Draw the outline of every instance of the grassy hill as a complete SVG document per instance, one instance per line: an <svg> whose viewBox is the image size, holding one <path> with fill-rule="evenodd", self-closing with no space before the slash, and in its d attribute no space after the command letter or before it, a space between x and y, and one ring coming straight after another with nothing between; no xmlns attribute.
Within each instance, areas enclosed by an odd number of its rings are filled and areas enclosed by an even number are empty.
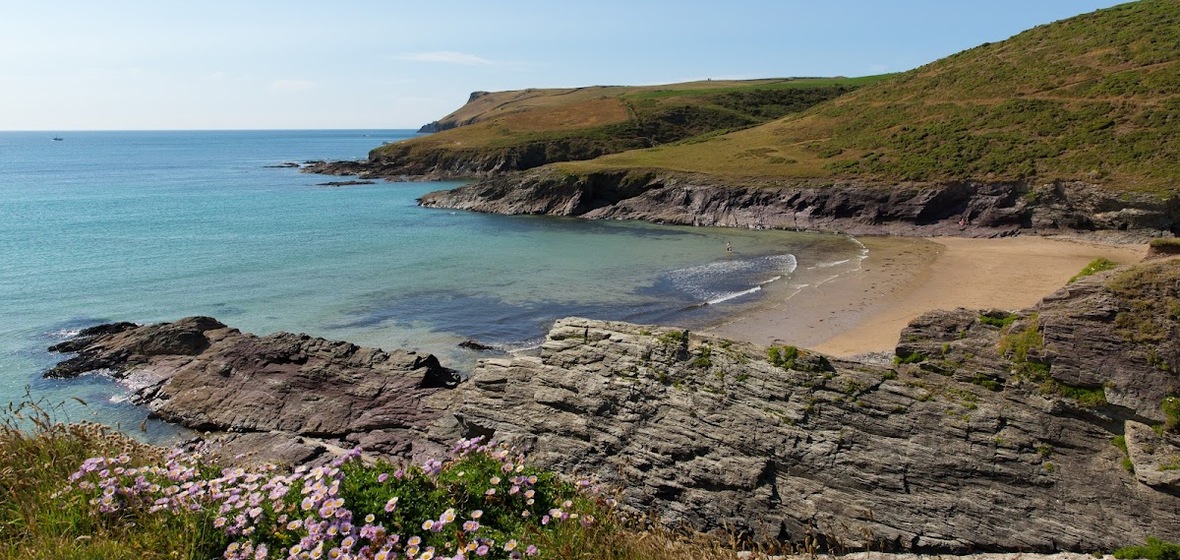
<svg viewBox="0 0 1180 560"><path fill-rule="evenodd" d="M693 139L674 145L609 156L590 162L562 165L567 171L582 172L611 168L644 167L731 176L767 176L797 178L858 178L872 181L1009 180L1080 179L1126 190L1176 190L1180 171L1180 50L1180 2L1173 0L1141 0L1030 29L1002 42L982 45L865 87L801 113L791 114L773 122L726 135Z"/></svg>
<svg viewBox="0 0 1180 560"><path fill-rule="evenodd" d="M737 81L706 81L643 87L604 86L563 89L533 89L492 93L476 92L465 106L435 123L443 131L372 150L370 162L425 162L441 168L481 165L482 161L511 160L510 168L521 169L550 162L583 159L685 139L705 133L749 127L815 106L879 79L875 77L856 78L808 78Z"/></svg>

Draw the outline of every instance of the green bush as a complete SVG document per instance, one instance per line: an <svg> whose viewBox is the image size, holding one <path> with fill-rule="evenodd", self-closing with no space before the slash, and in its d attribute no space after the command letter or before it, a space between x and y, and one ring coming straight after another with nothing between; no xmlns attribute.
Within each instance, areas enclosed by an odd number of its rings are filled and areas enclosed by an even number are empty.
<svg viewBox="0 0 1180 560"><path fill-rule="evenodd" d="M995 316L986 314L979 315L979 320L981 323L999 328L1006 328L1012 324L1018 317L1017 315L1005 313L999 316Z"/></svg>
<svg viewBox="0 0 1180 560"><path fill-rule="evenodd" d="M1146 540L1146 544L1139 546L1129 546L1118 549L1114 552L1114 556L1121 560L1129 560L1141 558L1152 560L1180 560L1180 545L1163 541L1159 539L1149 536Z"/></svg>

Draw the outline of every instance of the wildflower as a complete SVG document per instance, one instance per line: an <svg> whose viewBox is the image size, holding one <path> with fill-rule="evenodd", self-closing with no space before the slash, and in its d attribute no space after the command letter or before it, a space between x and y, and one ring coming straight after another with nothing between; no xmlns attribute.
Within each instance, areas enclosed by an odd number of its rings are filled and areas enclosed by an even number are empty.
<svg viewBox="0 0 1180 560"><path fill-rule="evenodd" d="M378 475L377 480L379 483L383 483L387 481L389 474L383 472Z"/></svg>
<svg viewBox="0 0 1180 560"><path fill-rule="evenodd" d="M364 520L366 524L372 524L375 519L375 518L374 514L367 514Z"/></svg>
<svg viewBox="0 0 1180 560"><path fill-rule="evenodd" d="M474 532L478 530L480 525L478 521L470 520L463 523L463 528L465 532Z"/></svg>
<svg viewBox="0 0 1180 560"><path fill-rule="evenodd" d="M484 545L480 545L475 551L477 556L485 556L489 553L489 548L486 544Z"/></svg>
<svg viewBox="0 0 1180 560"><path fill-rule="evenodd" d="M409 546L416 546L420 544L421 543L421 539L420 537L415 535L410 537L407 542L408 547Z"/></svg>
<svg viewBox="0 0 1180 560"><path fill-rule="evenodd" d="M395 496L387 501L383 509L387 512L392 512L396 507L399 498Z"/></svg>
<svg viewBox="0 0 1180 560"><path fill-rule="evenodd" d="M538 548L534 545L529 545L526 549L525 554L529 556L533 556L539 553L539 552Z"/></svg>
<svg viewBox="0 0 1180 560"><path fill-rule="evenodd" d="M314 500L310 497L306 497L301 501L301 506L302 510L306 511L312 509L315 504Z"/></svg>
<svg viewBox="0 0 1180 560"><path fill-rule="evenodd" d="M434 521L428 519L422 523L421 528L424 530L431 530L431 529L434 525Z"/></svg>
<svg viewBox="0 0 1180 560"><path fill-rule="evenodd" d="M414 545L410 545L404 550L408 557L413 557L417 555L419 551L419 547Z"/></svg>
<svg viewBox="0 0 1180 560"><path fill-rule="evenodd" d="M483 514L483 510L473 510L470 515L471 519L476 520L480 519Z"/></svg>
<svg viewBox="0 0 1180 560"><path fill-rule="evenodd" d="M419 560L432 560L432 559L434 555L434 551L432 550L428 550L424 552L419 556Z"/></svg>
<svg viewBox="0 0 1180 560"><path fill-rule="evenodd" d="M346 537L341 541L341 546L345 549L350 549L354 546L356 541L353 536L350 535Z"/></svg>
<svg viewBox="0 0 1180 560"><path fill-rule="evenodd" d="M258 507L254 507L248 511L249 516L256 519L263 512L262 508Z"/></svg>
<svg viewBox="0 0 1180 560"><path fill-rule="evenodd" d="M490 489L486 490L485 495L490 496L491 496L495 495L496 491L494 488L488 488Z"/></svg>
<svg viewBox="0 0 1180 560"><path fill-rule="evenodd" d="M492 476L494 477L491 477L490 482L492 485L498 485L501 481L500 477L496 476Z"/></svg>
<svg viewBox="0 0 1180 560"><path fill-rule="evenodd" d="M226 523L226 518L220 516L215 519L213 524L215 528L223 528Z"/></svg>
<svg viewBox="0 0 1180 560"><path fill-rule="evenodd" d="M518 543L515 539L511 539L503 545L503 550L510 552L516 548Z"/></svg>
<svg viewBox="0 0 1180 560"><path fill-rule="evenodd" d="M297 520L290 521L287 525L287 531L293 531L298 530L302 525L302 520L295 519Z"/></svg>

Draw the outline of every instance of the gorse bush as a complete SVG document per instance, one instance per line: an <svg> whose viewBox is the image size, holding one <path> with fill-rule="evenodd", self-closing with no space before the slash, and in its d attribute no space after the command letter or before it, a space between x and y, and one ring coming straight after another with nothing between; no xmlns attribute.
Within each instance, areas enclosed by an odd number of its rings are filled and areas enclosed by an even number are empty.
<svg viewBox="0 0 1180 560"><path fill-rule="evenodd" d="M139 518L159 513L196 517L214 530L201 538L200 548L227 558L353 559L516 558L539 555L542 546L559 538L561 525L590 526L601 506L573 485L523 464L523 457L506 448L483 445L478 438L459 442L446 461L430 460L420 466L398 468L386 463L364 464L357 448L326 466L299 468L289 474L269 465L257 469L227 468L217 472L202 466L203 454L174 451L163 465L133 467L130 455L88 458L70 478L68 494L81 495L99 518L114 524L135 523Z"/></svg>

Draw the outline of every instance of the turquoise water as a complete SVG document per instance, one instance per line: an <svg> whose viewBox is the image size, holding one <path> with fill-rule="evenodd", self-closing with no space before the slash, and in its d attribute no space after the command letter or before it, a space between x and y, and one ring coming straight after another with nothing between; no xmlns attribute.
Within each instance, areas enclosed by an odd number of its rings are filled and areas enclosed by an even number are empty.
<svg viewBox="0 0 1180 560"><path fill-rule="evenodd" d="M242 330L261 334L286 330L387 348L408 348L436 354L449 366L468 371L480 354L456 347L470 338L508 351L537 345L553 319L569 315L699 327L758 304L762 284L790 281L796 267L844 261L857 255L861 246L846 237L784 232L672 227L630 222L598 222L542 217L512 217L418 208L416 197L458 183L386 183L341 187L316 186L338 178L301 174L296 169L266 167L290 161L360 158L379 143L413 136L413 131L341 131L127 132L60 133L0 132L0 403L23 400L27 388L34 398L67 403L64 412L72 420L90 417L125 427L139 425L145 413L124 403L121 388L98 375L69 381L40 379L40 373L59 359L44 348L84 327L106 321L156 322L207 314ZM168 431L153 423L148 430Z"/></svg>

